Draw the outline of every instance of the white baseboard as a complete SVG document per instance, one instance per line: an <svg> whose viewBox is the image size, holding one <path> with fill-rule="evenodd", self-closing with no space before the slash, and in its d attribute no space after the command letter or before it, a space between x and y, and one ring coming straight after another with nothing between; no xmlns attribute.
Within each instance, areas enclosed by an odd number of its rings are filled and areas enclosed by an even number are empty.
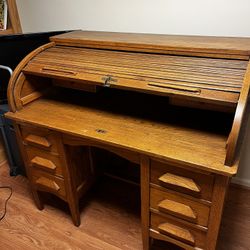
<svg viewBox="0 0 250 250"><path fill-rule="evenodd" d="M250 180L248 179L241 178L237 177L233 177L232 179L232 183L233 183L243 186L250 188Z"/></svg>

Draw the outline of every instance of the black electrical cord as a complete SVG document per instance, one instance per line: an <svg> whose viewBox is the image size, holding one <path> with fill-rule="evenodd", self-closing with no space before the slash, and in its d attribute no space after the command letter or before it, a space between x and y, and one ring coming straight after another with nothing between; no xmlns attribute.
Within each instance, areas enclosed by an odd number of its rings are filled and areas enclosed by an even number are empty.
<svg viewBox="0 0 250 250"><path fill-rule="evenodd" d="M0 217L0 221L4 218L7 212L7 204L12 195L13 192L11 187L7 186L1 186L0 189L9 189L10 191L10 193L8 197L5 202L4 207L4 212Z"/></svg>

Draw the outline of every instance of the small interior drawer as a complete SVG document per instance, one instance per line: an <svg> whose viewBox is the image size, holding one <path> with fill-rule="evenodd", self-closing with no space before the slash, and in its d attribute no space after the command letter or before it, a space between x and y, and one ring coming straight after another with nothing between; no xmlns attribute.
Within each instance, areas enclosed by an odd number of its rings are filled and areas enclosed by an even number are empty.
<svg viewBox="0 0 250 250"><path fill-rule="evenodd" d="M150 188L150 207L159 211L163 213L169 214L188 221L192 222L199 225L207 227L209 215L210 208L206 205L184 197L183 196L166 191L156 190L158 189Z"/></svg>
<svg viewBox="0 0 250 250"><path fill-rule="evenodd" d="M31 172L32 177L32 181L33 183L39 190L53 193L58 196L64 199L66 196L65 186L64 179L56 176L51 175L43 171L33 169Z"/></svg>
<svg viewBox="0 0 250 250"><path fill-rule="evenodd" d="M30 145L45 150L57 153L58 152L57 141L56 135L51 131L47 129L37 128L35 128L31 126L21 126L21 132L24 144L26 145Z"/></svg>
<svg viewBox="0 0 250 250"><path fill-rule="evenodd" d="M62 177L63 176L62 163L57 155L51 154L51 153L32 146L24 146L25 150L27 154L28 162L28 163L31 168L38 169L45 171L52 174L57 175Z"/></svg>
<svg viewBox="0 0 250 250"><path fill-rule="evenodd" d="M154 184L183 193L185 193L195 197L200 198L211 201L213 188L214 178L213 174L205 174L197 172L187 170L183 168L170 165L155 161L151 161L151 173L150 182Z"/></svg>
<svg viewBox="0 0 250 250"><path fill-rule="evenodd" d="M206 236L206 232L189 226L178 221L173 220L175 219L166 218L157 214L151 213L151 228L156 231L163 235L165 235L169 237L189 245L195 247L204 249L205 248Z"/></svg>

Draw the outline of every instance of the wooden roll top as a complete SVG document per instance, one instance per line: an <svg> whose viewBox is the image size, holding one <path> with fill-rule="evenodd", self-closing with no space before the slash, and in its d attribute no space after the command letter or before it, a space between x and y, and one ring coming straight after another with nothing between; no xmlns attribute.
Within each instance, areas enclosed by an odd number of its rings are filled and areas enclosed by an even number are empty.
<svg viewBox="0 0 250 250"><path fill-rule="evenodd" d="M236 150L248 96L250 82L249 78L250 72L249 64L250 48L250 38L229 38L186 36L177 36L142 34L134 34L84 31L75 31L50 38L52 42L39 48L26 57L19 65L11 78L8 90L9 102L12 112L22 110L24 106L43 96L51 86L57 85L64 87L92 91L104 87L138 92L169 97L178 100L185 100L185 104L197 103L196 108L205 104L228 109L236 114L232 124L232 128L226 147L225 165L230 166L236 165Z"/></svg>

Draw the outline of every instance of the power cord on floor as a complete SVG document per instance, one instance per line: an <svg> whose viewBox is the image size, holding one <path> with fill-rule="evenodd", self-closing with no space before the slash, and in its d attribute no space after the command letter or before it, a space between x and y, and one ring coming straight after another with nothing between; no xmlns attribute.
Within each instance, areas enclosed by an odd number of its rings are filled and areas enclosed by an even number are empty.
<svg viewBox="0 0 250 250"><path fill-rule="evenodd" d="M9 186L0 186L0 189L6 189L10 190L10 193L8 197L5 201L4 208L4 212L0 217L0 221L4 218L7 212L7 204L12 195L13 192L11 187Z"/></svg>

